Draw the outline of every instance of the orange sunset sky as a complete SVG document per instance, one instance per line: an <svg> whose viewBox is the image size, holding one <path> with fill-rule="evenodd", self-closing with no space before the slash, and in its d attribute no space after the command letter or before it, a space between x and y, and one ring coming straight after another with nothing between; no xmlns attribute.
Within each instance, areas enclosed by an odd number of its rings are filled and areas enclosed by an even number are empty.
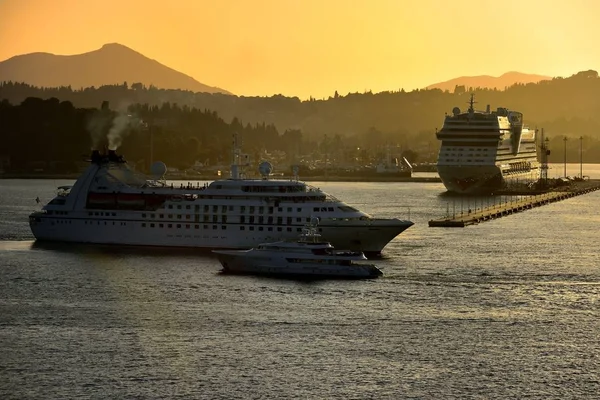
<svg viewBox="0 0 600 400"><path fill-rule="evenodd" d="M0 0L0 61L23 53L46 52L57 54L77 54L97 49L106 43L120 43L211 86L218 86L239 95L282 95L320 98L339 93L423 88L427 85L465 75L498 75L510 71L556 76L569 76L581 70L596 69L600 66L600 26L597 22L600 11L600 1L592 0L453 0L449 1L435 0L181 0Z"/></svg>

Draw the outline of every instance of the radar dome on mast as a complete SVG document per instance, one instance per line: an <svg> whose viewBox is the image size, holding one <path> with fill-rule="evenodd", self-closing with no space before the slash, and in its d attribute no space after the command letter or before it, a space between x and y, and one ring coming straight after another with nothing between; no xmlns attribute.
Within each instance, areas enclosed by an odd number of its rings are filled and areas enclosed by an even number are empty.
<svg viewBox="0 0 600 400"><path fill-rule="evenodd" d="M156 161L151 165L150 170L152 176L156 179L162 179L166 173L167 172L167 168L166 164L161 161Z"/></svg>
<svg viewBox="0 0 600 400"><path fill-rule="evenodd" d="M268 179L269 175L272 173L273 169L272 164L267 161L263 161L259 166L259 172L263 178L264 179Z"/></svg>

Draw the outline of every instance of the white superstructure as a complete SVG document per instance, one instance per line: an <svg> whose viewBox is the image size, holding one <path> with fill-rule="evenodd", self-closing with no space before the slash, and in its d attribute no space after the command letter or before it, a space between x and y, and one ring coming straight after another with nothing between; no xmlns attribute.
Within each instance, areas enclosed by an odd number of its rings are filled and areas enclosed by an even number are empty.
<svg viewBox="0 0 600 400"><path fill-rule="evenodd" d="M307 224L297 241L280 241L261 244L255 248L247 250L213 250L217 255L223 267L223 272L286 276L299 276L349 278L374 278L382 275L382 271L372 264L360 263L368 259L362 252L338 251L328 242L322 239L316 231L316 224Z"/></svg>
<svg viewBox="0 0 600 400"><path fill-rule="evenodd" d="M488 105L486 111L476 111L472 94L468 111L462 112L455 106L452 115L446 116L441 130L436 133L437 138L442 141L437 163L437 170L445 186L450 192L470 194L477 193L489 193L505 187L507 183L516 182L526 183L539 180L540 174L540 165L538 161L536 147L536 132L523 125L523 114L503 108L491 112Z"/></svg>
<svg viewBox="0 0 600 400"><path fill-rule="evenodd" d="M312 216L320 219L319 230L335 247L377 254L395 237L414 224L407 220L374 218L322 191L298 180L269 180L270 164L264 162L261 166L262 179L241 179L240 152L235 150L230 179L218 180L204 186L171 186L160 180L152 180L131 170L122 157L110 150L106 156L94 150L90 165L72 187L61 187L56 197L29 218L31 230L38 240L112 244L192 247L212 249L247 249L265 242L295 238Z"/></svg>

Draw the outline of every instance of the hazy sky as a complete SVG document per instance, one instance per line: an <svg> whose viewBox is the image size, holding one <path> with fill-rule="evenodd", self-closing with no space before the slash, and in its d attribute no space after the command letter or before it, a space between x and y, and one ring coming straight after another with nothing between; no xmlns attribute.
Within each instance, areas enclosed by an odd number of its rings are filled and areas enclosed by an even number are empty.
<svg viewBox="0 0 600 400"><path fill-rule="evenodd" d="M600 0L355 0L0 0L0 61L19 54L41 51L57 54L77 54L97 49L106 43L118 42L206 84L221 87L239 95L282 95L320 98L339 93L423 88L430 84L465 75L499 75L509 70L553 76L569 76L579 71L600 68L600 23Z"/></svg>

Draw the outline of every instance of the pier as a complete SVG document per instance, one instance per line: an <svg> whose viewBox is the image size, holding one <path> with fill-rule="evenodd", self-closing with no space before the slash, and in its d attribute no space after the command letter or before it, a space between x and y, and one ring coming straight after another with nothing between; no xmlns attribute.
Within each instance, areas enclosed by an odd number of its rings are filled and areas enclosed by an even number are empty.
<svg viewBox="0 0 600 400"><path fill-rule="evenodd" d="M562 188L555 188L550 191L542 193L528 194L523 192L514 194L522 197L484 208L472 210L463 211L459 214L455 213L442 218L429 221L429 227L463 227L495 219L552 203L595 191L600 190L600 180L589 180L574 182L570 185ZM512 195L512 193L504 192L503 195Z"/></svg>

